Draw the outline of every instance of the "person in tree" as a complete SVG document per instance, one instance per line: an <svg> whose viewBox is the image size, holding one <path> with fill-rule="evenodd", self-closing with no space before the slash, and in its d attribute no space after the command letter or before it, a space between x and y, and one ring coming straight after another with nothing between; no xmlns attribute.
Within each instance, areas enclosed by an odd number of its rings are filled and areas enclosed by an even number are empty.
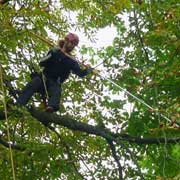
<svg viewBox="0 0 180 180"><path fill-rule="evenodd" d="M88 73L92 72L90 67L85 69L81 69L77 61L72 57L71 53L76 46L77 46L79 42L79 38L76 34L72 33L70 33L65 36L64 40L60 40L58 44L58 47L56 48L51 49L45 57L41 60L39 64L43 69L43 73L40 75L35 76L25 87L19 96L17 100L17 104L20 105L24 105L24 107L35 92L38 92L46 94L47 94L48 98L48 102L46 108L46 112L54 112L58 110L59 108L60 99L61 95L61 85L69 76L71 72L72 72L79 76L79 77L83 77L87 75Z"/></svg>

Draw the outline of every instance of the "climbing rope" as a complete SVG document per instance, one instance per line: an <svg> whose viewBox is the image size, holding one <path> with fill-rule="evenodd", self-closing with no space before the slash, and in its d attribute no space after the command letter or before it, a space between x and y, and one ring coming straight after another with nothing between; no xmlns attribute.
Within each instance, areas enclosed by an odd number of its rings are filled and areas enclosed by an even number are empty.
<svg viewBox="0 0 180 180"><path fill-rule="evenodd" d="M102 76L100 75L99 75L102 79L107 81L114 85L115 86L119 89L126 93L127 94L132 97L136 100L141 103L147 107L151 110L155 112L158 112L158 109L156 109L151 106L144 101L133 94L131 93L127 90L116 83L110 79ZM169 122L171 122L171 120L167 117L164 115L160 113L159 113L161 117L168 121Z"/></svg>
<svg viewBox="0 0 180 180"><path fill-rule="evenodd" d="M10 157L11 164L13 177L13 180L16 180L15 173L14 163L13 156L12 148L11 143L9 128L9 122L7 114L7 110L6 99L6 94L3 83L3 72L1 64L0 66L0 77L1 89L3 97L3 101L4 111L6 123L7 133L9 147Z"/></svg>
<svg viewBox="0 0 180 180"><path fill-rule="evenodd" d="M43 72L41 73L42 75L42 79L45 91L46 97L49 98L47 87L46 82L46 78Z"/></svg>

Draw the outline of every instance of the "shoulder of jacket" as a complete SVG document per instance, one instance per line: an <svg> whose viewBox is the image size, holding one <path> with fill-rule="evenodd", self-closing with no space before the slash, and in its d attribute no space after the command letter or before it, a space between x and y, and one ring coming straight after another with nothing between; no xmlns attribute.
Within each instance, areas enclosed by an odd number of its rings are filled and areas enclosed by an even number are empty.
<svg viewBox="0 0 180 180"><path fill-rule="evenodd" d="M60 52L60 48L56 47L55 47L50 50L55 53L57 52Z"/></svg>

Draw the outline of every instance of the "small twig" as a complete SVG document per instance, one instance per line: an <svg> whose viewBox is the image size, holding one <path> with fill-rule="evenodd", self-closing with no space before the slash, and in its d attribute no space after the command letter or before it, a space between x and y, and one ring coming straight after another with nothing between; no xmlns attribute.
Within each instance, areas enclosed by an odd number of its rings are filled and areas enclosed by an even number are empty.
<svg viewBox="0 0 180 180"><path fill-rule="evenodd" d="M140 30L138 24L138 20L135 9L134 9L133 13L134 11L134 16L135 26L137 31L137 35L139 39L140 44L145 54L147 61L148 63L149 59L149 58L147 50L145 48L143 38L141 37Z"/></svg>

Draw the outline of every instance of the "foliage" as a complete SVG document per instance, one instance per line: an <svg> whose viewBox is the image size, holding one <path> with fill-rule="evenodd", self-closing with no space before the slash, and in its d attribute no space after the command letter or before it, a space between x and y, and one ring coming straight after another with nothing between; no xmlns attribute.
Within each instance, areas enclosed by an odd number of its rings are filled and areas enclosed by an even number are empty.
<svg viewBox="0 0 180 180"><path fill-rule="evenodd" d="M101 73L123 88L148 104L150 108L101 77L90 75L86 78L80 79L72 75L68 81L63 84L63 91L60 112L61 116L68 115L80 122L94 125L95 127L108 129L111 133L129 135L112 143L103 137L68 129L53 123L49 129L34 118L25 110L21 111L8 112L10 136L13 145L20 145L23 149L13 149L15 175L17 179L109 179L144 179L148 180L165 179L178 179L180 175L180 147L178 143L167 144L166 140L170 138L179 138L180 114L180 98L179 94L180 84L179 60L180 40L180 4L175 0L168 1L162 0L116 0L112 1L106 0L77 0L73 1L65 0L60 1L42 0L19 0L17 1L0 1L0 50L1 65L6 73L3 73L4 86L6 81L11 82L13 88L21 90L30 79L30 75L33 70L39 71L38 61L49 50L49 45L62 38L66 32L74 28L83 31L89 38L93 39L93 35L100 29L109 26L114 26L117 30L117 34L111 46L98 49L91 47L82 46L80 52L82 56L87 55L91 64L95 65L106 59L101 67ZM0 179L10 179L12 172L11 162L9 156L9 150L3 141L8 142L6 121L0 121ZM129 136L144 139L148 138L165 139L165 143L145 144L138 143L128 140ZM37 94L29 103L42 110L38 102L42 100ZM12 96L10 87L6 85L6 101L16 98ZM0 96L0 110L4 111L3 96L2 90ZM75 13L77 20L76 24L71 20L68 13ZM126 17L127 23L122 19ZM127 103L130 103L127 110Z"/></svg>

